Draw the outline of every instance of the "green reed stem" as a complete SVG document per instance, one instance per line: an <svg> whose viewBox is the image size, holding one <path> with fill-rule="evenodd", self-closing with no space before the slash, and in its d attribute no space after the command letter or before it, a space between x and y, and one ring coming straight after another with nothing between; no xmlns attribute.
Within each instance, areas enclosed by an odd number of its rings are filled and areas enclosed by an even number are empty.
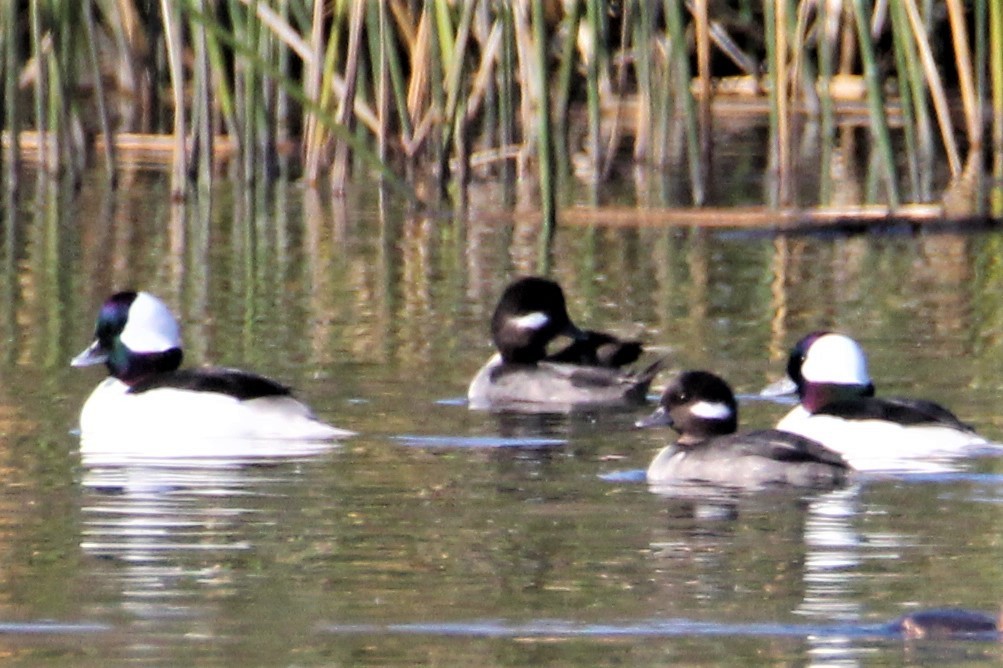
<svg viewBox="0 0 1003 668"><path fill-rule="evenodd" d="M897 80L901 111L903 118L903 134L906 151L910 188L914 199L920 191L919 166L915 116L913 112L914 106L911 83L918 73L917 64L908 34L908 23L900 3L893 3L890 8L893 48L898 75Z"/></svg>
<svg viewBox="0 0 1003 668"><path fill-rule="evenodd" d="M467 124L467 114L469 98L465 96L460 96L453 125L452 140L456 164L454 184L455 203L459 212L466 208L467 198L467 190L471 176L471 155L470 139Z"/></svg>
<svg viewBox="0 0 1003 668"><path fill-rule="evenodd" d="M115 147L106 101L106 95L104 87L95 39L95 35L92 0L83 0L82 5L83 22L90 66L94 74L95 90L99 121L103 137L102 147L105 155L106 174L110 185L113 189L117 182L117 171Z"/></svg>
<svg viewBox="0 0 1003 668"><path fill-rule="evenodd" d="M638 101L637 125L634 143L634 159L641 161L649 160L650 156L651 137L653 133L652 120L655 116L654 91L654 80L652 70L651 50L652 38L652 17L649 2L638 2L638 17L634 24L633 39L636 73L638 84Z"/></svg>
<svg viewBox="0 0 1003 668"><path fill-rule="evenodd" d="M900 0L906 12L923 67L925 84L928 86L940 128L946 155L952 176L955 176L961 172L961 161L954 133L949 106L942 82L933 55L933 51L928 39L926 30L914 0Z"/></svg>
<svg viewBox="0 0 1003 668"><path fill-rule="evenodd" d="M677 99L695 202L703 201L706 125L695 111L690 62L697 57L705 113L713 70L708 59L711 40L741 67L742 54L718 22L709 21L707 0L692 1L697 49L687 48L685 6L681 0L666 0L657 8L645 2L626 2L620 15L623 29L617 46L606 39L609 3L593 0L565 1L560 55L545 49L557 31L545 25L540 5L464 0L398 0L363 4L360 24L358 0L225 0L162 0L142 13L156 68L165 62L171 85L150 87L172 91L177 185L188 179L188 161L197 156L200 179L212 174L212 124L218 113L237 148L245 180L271 177L277 139L291 121L286 100L307 99L302 107L306 161L319 167L332 146L359 148L369 142L378 153L365 160L386 175L389 140L427 148L444 183L449 177L447 157L465 157L468 125L477 121L487 134L500 127L495 144L508 149L522 140L529 151L535 134L551 149L551 177L558 176L555 155L568 162L569 116L577 68L585 66L587 129L596 187L615 153L616 124L605 146L602 92L612 71L616 90L625 80L637 84L640 105L634 151L636 160L652 159L659 144L668 145L669 102ZM43 169L55 170L54 156L75 171L82 152L81 110L86 99L75 93L87 70L106 69L117 58L135 68L142 62L117 19L134 0L86 0L82 3L28 0L0 9L4 42L5 126L17 139L17 57L31 56L35 65L34 111ZM924 122L932 129L926 94L931 94L951 170L959 173L961 160L950 125L949 106L917 0L888 1L905 130L904 142L913 194L921 188ZM794 55L795 80L784 73L786 35L799 40L790 53L799 54L807 40L805 26L812 10L822 17L832 2L781 0L763 4L771 78L770 120L784 157L793 155L792 107L816 77L822 95L823 151L831 149L836 117L828 87L834 72L834 42L827 27L819 41L817 77L810 74L810 61ZM945 0L954 57L970 146L977 146L982 128L980 101L985 95L992 105L994 158L1003 164L1003 71L999 1L974 0L974 50L968 44L971 19L962 0ZM867 87L871 125L891 201L898 201L895 168L868 15L872 3L854 0L852 11ZM97 79L94 97L110 176L116 172L108 93ZM426 23L429 59L416 64L410 19L416 7ZM534 79L552 80L553 110L546 121L532 103ZM656 23L663 17L670 53L663 73ZM480 105L485 80L497 79L497 107ZM591 45L577 50L579 28L592 30ZM31 39L23 55L12 45L17 34ZM17 29L16 9L28 9L27 26ZM379 115L367 114L369 97L379 100ZM162 99L149 105L166 119ZM151 71L145 78L163 82L163 72ZM162 21L167 42L158 41ZM830 161L823 160L823 185ZM80 30L64 30L84 20ZM471 53L483 57L478 68Z"/></svg>
<svg viewBox="0 0 1003 668"><path fill-rule="evenodd" d="M255 71L259 71L270 74L290 97L303 107L304 113L313 117L319 128L336 136L349 144L357 157L372 169L381 175L392 188L412 202L419 201L413 189L383 163L374 153L363 138L349 131L334 120L330 111L322 107L316 99L309 98L302 87L288 77L282 77L273 64L262 59L258 52L251 49L249 45L238 39L238 33L224 29L219 24L189 5L188 10L191 17L199 22L221 43L233 50L235 57L239 57L242 67L248 72L248 76Z"/></svg>
<svg viewBox="0 0 1003 668"><path fill-rule="evenodd" d="M918 43L911 31L911 25L904 3L898 1L892 5L892 19L902 24L903 47L907 62L906 78L910 85L910 90L914 113L917 145L917 159L922 164L929 164L933 154L932 135L932 121L928 104L928 99L930 92L918 48ZM929 194L930 169L920 169L920 189L917 194L922 199L929 199Z"/></svg>
<svg viewBox="0 0 1003 668"><path fill-rule="evenodd" d="M36 63L36 80L34 100L36 129L38 137L39 155L39 163L42 170L51 173L51 168L49 152L49 126L46 113L48 102L48 58L42 46L41 11L39 5L42 0L31 0L29 4L30 24L30 52Z"/></svg>
<svg viewBox="0 0 1003 668"><path fill-rule="evenodd" d="M366 0L351 0L348 49L344 77L346 89L340 102L337 116L339 124L351 132L355 126L354 104L360 76L359 59ZM344 193L348 177L350 152L348 143L338 140L335 150L335 156L331 174L331 183L333 191L339 195Z"/></svg>
<svg viewBox="0 0 1003 668"><path fill-rule="evenodd" d="M853 0L853 8L861 59L863 64L863 73L867 91L868 106L871 124L871 132L876 144L876 148L883 164L884 178L889 205L896 208L900 202L895 171L895 166L890 135L885 114L885 109L874 49L869 28L868 13L864 0Z"/></svg>
<svg viewBox="0 0 1003 668"><path fill-rule="evenodd" d="M515 40L512 9L510 3L502 3L497 20L501 22L502 29L501 50L499 73L499 116L499 138L501 149L507 149L514 144L514 124L515 110L514 91L515 69ZM509 160L503 161L503 182L509 184L513 170Z"/></svg>
<svg viewBox="0 0 1003 668"><path fill-rule="evenodd" d="M193 118L198 149L198 182L206 188L212 181L214 158L214 140L211 123L212 119L212 89L209 59L209 50L205 29L191 21L190 27L194 49L194 77L193 86L195 99L193 107ZM203 0L195 0L200 10L204 9Z"/></svg>
<svg viewBox="0 0 1003 668"><path fill-rule="evenodd" d="M554 119L555 129L554 133L556 161L560 171L565 171L570 163L570 151L568 143L570 101L573 78L577 64L575 57L577 46L577 37L581 22L581 3L576 1L571 3L563 20L564 24L562 31L564 38L557 77L556 94L554 106Z"/></svg>
<svg viewBox="0 0 1003 668"><path fill-rule="evenodd" d="M538 148L540 192L543 228L540 237L540 245L538 255L538 271L542 274L549 273L553 239L556 229L556 195L548 87L547 44L547 36L543 0L532 0L532 20L536 50L536 71L538 96L538 121L539 125Z"/></svg>
<svg viewBox="0 0 1003 668"><path fill-rule="evenodd" d="M265 26L258 13L258 6L267 7L262 0L254 0L250 8L256 11L247 13L248 27L258 54L262 61L272 64L271 70L261 72L255 77L252 70L247 74L248 78L253 79L253 86L249 87L252 103L252 135L256 145L257 159L253 167L255 181L262 180L266 182L273 180L277 173L275 141L275 126L274 103L275 78L272 73L276 71L273 45L276 38Z"/></svg>
<svg viewBox="0 0 1003 668"><path fill-rule="evenodd" d="M239 172L243 182L248 183L253 179L255 171L257 148L253 131L253 90L254 82L245 63L245 58L235 56L233 76L234 83L235 115L239 140L242 150L235 163L240 167ZM248 20L245 11L238 0L229 0L229 13L232 26L231 30L235 40L245 46L248 52L258 57L257 46L248 33Z"/></svg>
<svg viewBox="0 0 1003 668"><path fill-rule="evenodd" d="M60 126L64 128L61 161L68 169L71 181L76 184L80 183L90 150L84 129L81 108L83 100L73 93L81 81L81 70L89 60L86 39L82 39L78 30L59 30L60 35L58 52L59 56L52 61L55 65L55 74L51 77L58 102L55 112L60 114ZM56 23L62 26L78 26L83 22L81 2L73 3L62 3L57 6Z"/></svg>
<svg viewBox="0 0 1003 668"><path fill-rule="evenodd" d="M174 6L171 0L161 0L161 9L163 17L169 70L171 79L174 105L174 149L171 191L173 200L183 199L186 191L187 174L185 138L186 124L182 55L181 30L179 22L174 13Z"/></svg>
<svg viewBox="0 0 1003 668"><path fill-rule="evenodd" d="M793 58L793 64L791 68L793 75L791 99L792 107L796 108L798 100L802 98L804 106L813 112L817 112L819 103L816 83L818 79L818 74L812 62L804 56L808 53L806 41L808 28L808 17L812 3L802 3L798 8L792 1L788 0L786 11L789 18L787 29L794 42L790 50ZM821 15L824 11L819 2L819 11Z"/></svg>
<svg viewBox="0 0 1003 668"><path fill-rule="evenodd" d="M966 23L966 14L965 7L960 0L946 0L947 9L955 55L956 70L969 143L973 147L981 147L982 125L981 114L977 105L972 62Z"/></svg>
<svg viewBox="0 0 1003 668"><path fill-rule="evenodd" d="M988 138L990 150L992 148L991 135L986 136L985 119L984 115L987 110L986 98L987 70L989 59L987 55L988 27L988 8L985 0L975 0L973 38L974 61L977 65L974 72L975 80L975 93L979 118L980 132L984 142ZM979 212L984 214L987 202L985 183L985 158L979 157ZM985 155L985 151L980 151L978 155Z"/></svg>
<svg viewBox="0 0 1003 668"><path fill-rule="evenodd" d="M414 132L410 117L407 112L407 95L402 66L397 48L393 41L393 33L390 21L386 13L385 3L379 3L381 16L381 41L383 45L382 52L386 58L394 101L403 144L409 144Z"/></svg>
<svg viewBox="0 0 1003 668"><path fill-rule="evenodd" d="M322 107L321 96L324 10L324 4L316 1L311 18L308 54L304 58L303 93L302 97L306 104L303 112L304 118L303 147L304 153L304 180L309 185L315 185L319 178L321 155L321 148L323 131L318 112Z"/></svg>
<svg viewBox="0 0 1003 668"><path fill-rule="evenodd" d="M603 164L599 182L606 182L611 174L620 143L622 131L623 99L620 94L629 87L628 69L635 64L630 62L625 58L615 58L614 54L625 54L631 52L631 39L633 31L630 27L635 23L633 5L629 3L624 5L621 17L617 50L613 52L604 48L603 57L603 75L607 89L611 90L613 104L609 106L608 130L606 133ZM608 36L602 42L613 44L608 22L604 21L604 30ZM598 192L593 195L594 200L599 201Z"/></svg>
<svg viewBox="0 0 1003 668"><path fill-rule="evenodd" d="M487 150L497 147L497 135L495 131L497 127L497 88L495 78L499 50L496 45L491 56L483 55L481 67L486 69L490 74L483 83L482 104L483 113L480 117L480 131L477 142L480 148ZM477 14L476 18L477 32L487 51L492 35L500 35L500 27L496 33L494 20L492 16L493 9L485 2L480 2L477 7ZM490 60L484 62L489 56Z"/></svg>
<svg viewBox="0 0 1003 668"><path fill-rule="evenodd" d="M319 31L326 36L324 40L325 45L322 72L322 79L319 100L321 106L326 109L331 108L336 95L336 89L333 85L340 67L346 56L342 47L344 30L347 23L347 13L346 4L351 0L336 0L332 10L333 15L329 27L325 26L325 17L322 13L319 18L320 24Z"/></svg>
<svg viewBox="0 0 1003 668"><path fill-rule="evenodd" d="M779 63L781 57L779 53L776 6L775 2L765 2L764 7L764 32L767 54L767 69L769 100L769 116L770 138L769 161L771 172L779 174L779 178L771 179L772 183L779 184L785 176L782 166L786 161L780 157L788 151L782 122L783 112L781 106L785 91L782 80ZM780 193L771 189L770 204L775 206L781 203Z"/></svg>
<svg viewBox="0 0 1003 668"><path fill-rule="evenodd" d="M443 50L440 32L442 22L449 23L438 16L443 12L441 0L426 0L425 11L429 18L427 35L430 42L428 50L428 73L431 95L430 108L436 118L443 118L445 104ZM448 178L449 169L446 143L447 133L440 124L438 131L431 134L434 138L430 145L441 194Z"/></svg>
<svg viewBox="0 0 1003 668"><path fill-rule="evenodd" d="M601 49L604 49L603 30L603 4L598 0L586 0L586 22L589 29L591 39L586 57L586 83L587 97L589 150L592 161L593 186L597 188L602 171L603 160L601 138L601 115L599 85L600 57Z"/></svg>
<svg viewBox="0 0 1003 668"><path fill-rule="evenodd" d="M464 0L460 20L457 25L455 37L450 43L450 50L446 71L446 99L444 120L445 142L449 142L451 138L450 130L462 121L457 115L457 107L463 94L464 66L476 4L476 0Z"/></svg>
<svg viewBox="0 0 1003 668"><path fill-rule="evenodd" d="M671 62L675 63L676 72L674 77L676 97L682 109L687 141L686 146L693 201L698 205L703 203L705 196L705 188L700 148L699 132L696 116L695 104L690 86L692 78L687 54L683 18L680 0L664 0L664 11L671 44Z"/></svg>
<svg viewBox="0 0 1003 668"><path fill-rule="evenodd" d="M275 121L276 139L280 144L288 142L290 134L290 107L288 95L281 87L276 86L275 93ZM290 49L284 41L278 40L276 44L278 76L285 78L291 76L290 66L291 62L291 56ZM287 24L290 20L290 13L289 0L279 0L279 10L280 18ZM280 157L280 170L288 176L288 160Z"/></svg>
<svg viewBox="0 0 1003 668"><path fill-rule="evenodd" d="M711 107L713 91L713 84L711 80L709 9L707 0L694 0L693 19L696 47L697 75L700 91L698 103L698 121L700 152L705 169L710 162L711 156L712 134L712 111Z"/></svg>
<svg viewBox="0 0 1003 668"><path fill-rule="evenodd" d="M974 68L975 86L975 94L979 111L979 122L982 123L982 115L986 109L985 105L986 101L987 68L989 61L987 54L988 22L988 8L985 0L974 0L974 6L973 49L974 63L979 64Z"/></svg>
<svg viewBox="0 0 1003 668"><path fill-rule="evenodd" d="M834 67L833 60L838 34L837 17L831 17L826 3L822 2L818 4L817 24L820 26L817 39L818 80L819 84L818 89L821 115L820 130L821 162L820 167L820 202L825 205L831 203L833 194L832 173L832 156L835 137L835 112L831 89Z"/></svg>
<svg viewBox="0 0 1003 668"><path fill-rule="evenodd" d="M450 13L451 9L449 0L431 0L432 14L433 21L437 36L439 52L438 54L440 62L444 63L448 62L454 51L454 31L452 22L452 18Z"/></svg>
<svg viewBox="0 0 1003 668"><path fill-rule="evenodd" d="M654 164L660 167L664 167L669 164L671 143L670 129L678 126L675 109L672 103L675 62L672 57L671 49L667 49L663 56L657 59L658 68L656 77L655 100L656 107L653 144L655 148L653 159Z"/></svg>
<svg viewBox="0 0 1003 668"><path fill-rule="evenodd" d="M991 201L993 215L999 215L1003 210L1003 186L999 185L1003 177L1003 7L1000 2L994 1L989 3L989 39L988 50L989 56L991 112L992 122L992 168L995 181L994 195Z"/></svg>
<svg viewBox="0 0 1003 668"><path fill-rule="evenodd" d="M221 45L214 31L202 27L205 36L209 73L209 83L214 91L213 102L218 106L228 137L238 144L238 152L242 152L239 145L239 133L235 110L234 92L230 82L230 77L225 75L226 65ZM200 5L199 13L205 16L204 6ZM191 25L201 25L196 21L192 21Z"/></svg>
<svg viewBox="0 0 1003 668"><path fill-rule="evenodd" d="M256 128L261 158L258 165L258 176L267 182L272 181L278 176L279 171L277 155L277 127L276 100L277 82L270 72L262 72L259 78L257 89L259 101L256 107ZM282 71L277 49L278 39L265 25L258 15L254 20L255 28L259 35L259 52L263 60L274 64L273 70L281 77Z"/></svg>
<svg viewBox="0 0 1003 668"><path fill-rule="evenodd" d="M367 3L365 12L367 44L372 78L375 83L375 91L378 126L376 133L377 147L377 155L382 162L387 160L390 125L389 100L389 77L386 53L386 10L385 3Z"/></svg>
<svg viewBox="0 0 1003 668"><path fill-rule="evenodd" d="M53 52L47 60L48 98L48 108L49 124L53 131L54 150L53 155L55 162L54 169L61 173L67 169L71 170L71 178L75 178L77 154L69 149L69 139L71 131L70 118L67 112L67 100L64 90L64 65L71 48L69 31L54 32L50 30L48 35ZM58 22L60 18L52 13L50 6L50 20ZM57 9L66 9L66 4Z"/></svg>
<svg viewBox="0 0 1003 668"><path fill-rule="evenodd" d="M267 157L262 150L264 143L259 122L260 116L263 112L263 97L261 90L264 78L268 73L256 73L250 68L240 67L240 77L242 84L242 95L244 107L244 125L245 147L243 176L248 183L253 183L259 173L259 168L266 164ZM244 41L262 62L269 62L263 52L263 43L261 25L255 18L254 11L259 0L251 0L247 11L242 13L242 20L234 24L240 26Z"/></svg>

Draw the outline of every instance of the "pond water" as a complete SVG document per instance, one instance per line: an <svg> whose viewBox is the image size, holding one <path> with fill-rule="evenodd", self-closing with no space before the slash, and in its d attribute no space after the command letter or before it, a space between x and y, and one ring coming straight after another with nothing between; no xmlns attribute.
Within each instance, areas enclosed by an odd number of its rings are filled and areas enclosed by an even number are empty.
<svg viewBox="0 0 1003 668"><path fill-rule="evenodd" d="M533 270L536 256L534 216L505 216L501 190L478 189L464 214L422 217L364 188L335 204L288 185L251 196L224 182L207 200L171 208L163 174L137 172L110 196L94 174L77 194L30 181L16 207L4 212L0 313L0 471L0 650L8 661L35 665L178 664L414 665L877 664L1003 660L1003 648L989 639L905 642L884 624L918 608L957 606L994 613L1003 599L1003 459L990 456L964 461L953 471L920 476L870 477L828 494L773 493L732 500L668 497L650 492L640 473L670 433L632 430L638 411L521 417L468 410L465 384L491 352L486 323L498 295L510 277ZM772 425L788 407L750 396L782 374L788 346L810 329L837 328L863 341L881 392L927 396L943 402L993 440L1003 440L1003 236L995 230L888 228L864 235L750 232L576 225L558 229L552 274L563 283L576 322L643 338L669 352L670 369L710 368L741 392L745 427ZM322 453L251 463L227 461L115 467L84 462L74 430L80 407L102 373L69 368L69 359L89 342L97 307L109 293L125 286L152 290L175 308L183 323L187 361L252 368L294 386L322 417L359 434Z"/></svg>

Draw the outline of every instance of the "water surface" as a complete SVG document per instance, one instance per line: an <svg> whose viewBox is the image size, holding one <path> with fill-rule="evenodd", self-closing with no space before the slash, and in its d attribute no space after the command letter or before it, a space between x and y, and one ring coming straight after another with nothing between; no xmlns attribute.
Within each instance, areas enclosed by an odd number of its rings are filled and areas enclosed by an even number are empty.
<svg viewBox="0 0 1003 668"><path fill-rule="evenodd" d="M7 657L29 664L166 664L557 665L1000 661L1000 647L987 639L905 643L883 625L908 610L955 605L992 613L1003 599L1002 462L994 455L966 461L948 474L866 478L830 494L773 493L746 498L669 497L651 492L638 474L670 434L630 429L644 411L525 416L469 411L463 400L467 382L491 352L486 323L497 296L510 277L533 270L536 226L527 217L506 218L503 192L479 189L465 214L418 215L364 188L333 204L287 184L259 194L220 184L209 204L170 207L164 175L137 172L114 197L92 176L77 194L33 184L4 219L0 312L0 464L6 481L0 499L0 642ZM742 395L742 421L748 427L770 426L788 407L749 396L782 375L787 348L809 329L840 328L863 341L880 391L935 397L994 440L1002 440L1001 237L994 229L890 229L867 235L761 233L573 225L557 232L554 273L565 287L576 322L644 338L670 354L670 369L707 368L724 375ZM101 376L98 369L70 369L67 362L90 341L96 308L109 292L126 287L151 290L175 307L183 323L187 361L247 367L293 385L322 417L360 434L323 453L253 462L211 461L117 467L82 462L73 428L82 402Z"/></svg>

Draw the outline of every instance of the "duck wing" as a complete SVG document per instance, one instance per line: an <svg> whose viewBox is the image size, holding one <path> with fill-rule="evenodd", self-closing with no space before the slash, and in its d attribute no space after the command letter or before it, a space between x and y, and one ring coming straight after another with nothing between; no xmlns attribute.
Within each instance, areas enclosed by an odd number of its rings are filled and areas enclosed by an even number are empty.
<svg viewBox="0 0 1003 668"><path fill-rule="evenodd" d="M602 367L545 362L536 364L500 363L490 364L479 372L471 387L477 386L472 397L478 401L488 402L496 406L500 404L548 404L558 410L569 410L575 406L641 404L646 401L649 385L662 364L660 360L638 372L632 372Z"/></svg>
<svg viewBox="0 0 1003 668"><path fill-rule="evenodd" d="M229 395L241 401L265 397L288 396L292 393L290 388L264 376L242 370L216 367L206 367L193 369L182 369L154 375L137 383L130 388L130 393L137 394L151 390L167 388L198 392L209 392Z"/></svg>
<svg viewBox="0 0 1003 668"><path fill-rule="evenodd" d="M574 339L568 346L545 358L548 362L616 368L624 367L638 360L643 350L643 346L640 341L632 340L623 340L608 333L591 330L585 330L581 338Z"/></svg>
<svg viewBox="0 0 1003 668"><path fill-rule="evenodd" d="M831 415L851 420L884 420L904 425L940 425L966 431L973 431L971 426L963 422L950 411L937 403L924 400L905 398L863 397L832 402L815 411L815 414Z"/></svg>
<svg viewBox="0 0 1003 668"><path fill-rule="evenodd" d="M624 386L638 389L642 388L645 394L656 374L664 367L666 359L660 358L649 365L639 370L621 370L609 367L541 362L537 367L549 373L566 378L574 387L609 387Z"/></svg>
<svg viewBox="0 0 1003 668"><path fill-rule="evenodd" d="M849 469L849 465L840 454L813 440L797 434L775 429L766 429L741 433L716 439L715 443L730 442L735 449L737 454L749 456L758 456L777 461L788 462L816 462Z"/></svg>

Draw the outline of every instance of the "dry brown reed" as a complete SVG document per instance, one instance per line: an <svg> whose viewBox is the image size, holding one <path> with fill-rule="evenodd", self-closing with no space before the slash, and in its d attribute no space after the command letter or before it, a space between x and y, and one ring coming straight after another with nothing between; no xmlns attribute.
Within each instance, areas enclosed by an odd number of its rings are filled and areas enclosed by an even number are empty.
<svg viewBox="0 0 1003 668"><path fill-rule="evenodd" d="M117 168L116 133L157 132L173 135L174 194L181 198L193 177L206 182L225 168L251 183L284 173L318 186L326 172L331 190L341 192L353 174L374 174L402 192L447 193L472 178L517 174L538 178L547 218L560 180L575 165L588 176L596 202L613 161L625 156L675 171L688 183L692 202L701 204L713 148L715 113L735 74L747 84L748 95L769 98L772 164L779 174L777 203L785 202L796 175L790 163L799 126L821 124L824 169L841 117L840 82L860 81L885 200L890 204L928 199L917 173L928 152L943 153L953 175L960 175L967 156L982 149L987 135L995 173L1003 173L1003 0L946 0L942 3L794 0L728 9L700 0L602 2L598 0L534 0L530 3L465 0L160 0L87 0L81 3L29 0L27 30L10 2L0 8L0 56L4 80L3 127L6 133L38 132L36 159L46 172L77 171L97 138L112 181ZM223 164L214 143L223 136L235 149L235 159ZM902 118L901 144L888 131L891 116ZM928 141L932 122L939 128L939 143ZM20 156L13 150L6 158L15 167ZM298 150L279 158L290 141Z"/></svg>

